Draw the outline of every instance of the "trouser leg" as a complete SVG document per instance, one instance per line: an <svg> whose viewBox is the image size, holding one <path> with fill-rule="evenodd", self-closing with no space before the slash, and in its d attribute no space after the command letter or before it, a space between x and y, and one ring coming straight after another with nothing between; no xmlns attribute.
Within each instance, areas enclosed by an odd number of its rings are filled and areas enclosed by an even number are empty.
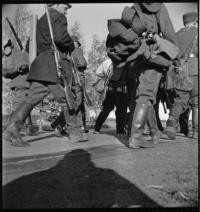
<svg viewBox="0 0 200 212"><path fill-rule="evenodd" d="M126 133L124 129L126 123L127 117L127 95L128 94L124 93L117 92L116 95L116 101L115 99L116 105L116 112L115 110L116 118L116 130L118 134L124 134Z"/></svg>
<svg viewBox="0 0 200 212"><path fill-rule="evenodd" d="M37 105L47 94L48 96L49 91L48 87L41 83L33 82L32 84L31 82L30 88L28 92L28 94L24 102L21 102L13 113L12 117L5 132L5 139L11 141L13 145L18 146L29 146L31 145L27 142L23 141L19 132L26 119L35 105Z"/></svg>
<svg viewBox="0 0 200 212"><path fill-rule="evenodd" d="M156 98L156 102L153 107L154 107L155 115L157 123L158 129L162 132L164 129L161 122L159 114L159 105L161 101L161 97L162 93L160 89L159 88L157 94Z"/></svg>
<svg viewBox="0 0 200 212"><path fill-rule="evenodd" d="M99 132L103 124L107 118L109 114L114 108L115 102L113 101L115 101L114 97L115 99L113 92L111 91L107 91L106 97L103 103L103 108L98 117L95 124L95 131L98 131Z"/></svg>
<svg viewBox="0 0 200 212"><path fill-rule="evenodd" d="M166 123L166 133L169 138L172 139L172 140L176 138L176 128L179 123L179 119L180 115L188 109L189 105L189 96L190 96L189 92L185 91L176 90L176 94L175 99L169 114L169 117Z"/></svg>
<svg viewBox="0 0 200 212"><path fill-rule="evenodd" d="M188 136L189 131L188 120L189 122L189 117L191 110L191 109L189 106L188 109L186 109L184 113L180 114L179 120L180 128L180 132L184 134L186 136Z"/></svg>
<svg viewBox="0 0 200 212"><path fill-rule="evenodd" d="M153 143L155 144L159 143L160 137L160 133L157 125L157 121L154 108L152 104L149 108L147 122L148 128L149 126L150 134L152 138Z"/></svg>
<svg viewBox="0 0 200 212"><path fill-rule="evenodd" d="M153 141L152 143L145 141L143 136L142 133L148 117L149 107L153 107L151 105L156 103L156 97L162 73L161 73L154 69L149 69L149 67L145 65L143 66L145 67L141 67L140 73L138 77L139 82L136 93L136 106L133 117L132 124L131 132L131 136L129 140L129 147L133 148L146 147L152 147L153 145Z"/></svg>

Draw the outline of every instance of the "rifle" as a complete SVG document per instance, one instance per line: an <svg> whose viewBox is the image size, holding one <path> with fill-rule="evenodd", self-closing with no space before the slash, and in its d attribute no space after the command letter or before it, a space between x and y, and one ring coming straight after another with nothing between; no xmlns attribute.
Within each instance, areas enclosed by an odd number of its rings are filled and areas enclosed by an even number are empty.
<svg viewBox="0 0 200 212"><path fill-rule="evenodd" d="M60 55L58 50L54 42L54 39L52 27L49 13L47 5L45 3L45 9L46 11L48 24L50 32L50 36L53 47L54 54L56 66L57 73L59 77L60 78L61 78L64 85L64 89L67 102L68 109L70 110L74 110L76 106L74 101L73 100L73 96L70 89L69 89L65 76L65 71L62 66L61 61ZM67 124L67 119L66 122Z"/></svg>
<svg viewBox="0 0 200 212"><path fill-rule="evenodd" d="M79 72L77 67L74 61L74 59L72 55L71 54L72 69L74 75L75 81L75 83L77 83L83 92L86 103L88 106L88 107L92 107L93 106L92 102L89 97L85 89L85 87L82 83L80 79L79 73L77 72Z"/></svg>
<svg viewBox="0 0 200 212"><path fill-rule="evenodd" d="M7 17L5 17L6 21L7 21L10 28L12 32L17 43L20 50L23 51L23 47L20 40L17 35L17 34L14 29L14 28L11 23Z"/></svg>

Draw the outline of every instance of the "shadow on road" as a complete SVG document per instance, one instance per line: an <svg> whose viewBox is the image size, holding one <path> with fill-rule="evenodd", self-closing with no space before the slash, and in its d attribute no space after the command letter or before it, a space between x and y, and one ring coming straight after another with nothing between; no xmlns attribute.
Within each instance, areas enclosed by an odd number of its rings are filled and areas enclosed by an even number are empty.
<svg viewBox="0 0 200 212"><path fill-rule="evenodd" d="M101 134L111 135L118 139L123 145L128 146L128 142L126 134L116 134L116 130L114 129L109 129L107 130L103 130L102 129Z"/></svg>
<svg viewBox="0 0 200 212"><path fill-rule="evenodd" d="M107 169L96 167L94 163L91 160L91 156L87 151L80 149L74 150L65 155L64 159L59 162L56 166L48 170L42 171L24 176L17 179L8 184L3 187L3 208L88 208L125 207L161 207L132 183L121 176L111 169Z"/></svg>

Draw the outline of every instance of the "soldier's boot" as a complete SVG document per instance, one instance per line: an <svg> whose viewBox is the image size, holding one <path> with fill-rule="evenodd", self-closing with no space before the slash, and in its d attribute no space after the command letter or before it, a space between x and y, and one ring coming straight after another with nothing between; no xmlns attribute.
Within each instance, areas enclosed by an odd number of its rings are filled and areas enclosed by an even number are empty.
<svg viewBox="0 0 200 212"><path fill-rule="evenodd" d="M86 133L90 132L89 131L89 128L86 124L86 116L85 112L81 112L82 120L84 131Z"/></svg>
<svg viewBox="0 0 200 212"><path fill-rule="evenodd" d="M185 112L181 114L179 118L180 128L180 133L183 133L184 135L189 137L189 125L188 127L189 115L191 110L189 107Z"/></svg>
<svg viewBox="0 0 200 212"><path fill-rule="evenodd" d="M197 139L198 139L198 108L196 107L194 108L192 108L192 130L193 128L192 138Z"/></svg>
<svg viewBox="0 0 200 212"><path fill-rule="evenodd" d="M154 144L145 140L142 133L143 133L144 126L147 120L148 112L150 104L150 102L146 102L148 103L138 104L136 106L134 112L132 123L131 131L131 135L129 139L129 148L149 148L154 146Z"/></svg>
<svg viewBox="0 0 200 212"><path fill-rule="evenodd" d="M180 115L188 108L185 108L184 104L183 104L180 102L175 102L172 107L169 114L169 117L166 123L166 130L165 132L169 139L174 140L176 138L177 126L179 126L179 119Z"/></svg>
<svg viewBox="0 0 200 212"><path fill-rule="evenodd" d="M155 111L153 106L152 105L149 109L147 121L147 125L148 125L150 131L150 135L152 139L152 141L154 144L158 144L160 139L160 132L158 128L156 116Z"/></svg>
<svg viewBox="0 0 200 212"><path fill-rule="evenodd" d="M64 136L68 136L68 133L64 128L66 124L64 113L64 111L62 111L56 119L56 120L51 123L51 126L53 130L54 128L54 132L55 136L60 137Z"/></svg>
<svg viewBox="0 0 200 212"><path fill-rule="evenodd" d="M170 116L169 117L166 123L166 132L165 130L167 137L168 135L168 138L172 140L176 139L177 126L177 122L179 122L174 118L176 117Z"/></svg>
<svg viewBox="0 0 200 212"><path fill-rule="evenodd" d="M18 147L26 147L30 146L29 142L23 140L19 132L25 120L32 109L33 107L34 106L23 101L14 112L12 116L4 133L3 138L7 141L11 142L11 145Z"/></svg>
<svg viewBox="0 0 200 212"><path fill-rule="evenodd" d="M68 126L67 127L69 135L68 137L71 143L74 143L88 140L88 137L82 133L81 134L81 129L80 125L77 120L77 116L76 114L72 112L72 113L69 111L65 111L65 115L66 119L70 119L69 120L67 123Z"/></svg>

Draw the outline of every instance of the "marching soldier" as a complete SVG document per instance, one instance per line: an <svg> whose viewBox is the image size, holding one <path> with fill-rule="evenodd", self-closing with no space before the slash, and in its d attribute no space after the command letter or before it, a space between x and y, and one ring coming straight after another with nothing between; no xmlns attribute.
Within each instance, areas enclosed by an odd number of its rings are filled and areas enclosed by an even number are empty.
<svg viewBox="0 0 200 212"><path fill-rule="evenodd" d="M174 29L167 10L163 3L135 3L133 7L129 10L131 15L125 17L126 21L130 19L129 23L133 30L138 36L138 37L142 38L142 35L147 35L143 33L145 32L150 33L149 38L154 37L151 35L151 31L157 38L161 34L165 40L173 49L177 49L176 54L172 56L173 50L170 50L166 44L166 50L171 56L166 59L160 55L159 57L150 56L151 52L146 51L145 46L143 54L136 52L142 56L137 57L136 62L134 62L138 64L137 69L137 82L138 84L136 92L136 103L132 120L131 135L129 139L129 147L132 148L149 147L153 147L155 142L156 144L159 140L159 135L157 135L158 130L155 116L155 112L153 106L156 102L156 96L162 73L165 70L172 65L172 60L174 60L178 53L178 48L174 46L177 45L177 41ZM147 142L142 135L143 129L148 120L150 124L156 126L153 133L153 137L152 142ZM148 45L152 46L151 45L153 41L150 39ZM142 51L142 46L144 43L142 42L140 48Z"/></svg>
<svg viewBox="0 0 200 212"><path fill-rule="evenodd" d="M115 72L117 72L115 65L113 65L111 60L107 59L100 65L96 72L97 76L100 78L108 78L108 85L104 85L107 86L103 89L106 89L105 98L102 103L103 107L97 119L95 124L94 133L99 133L102 126L109 114L114 108L116 105L116 112L115 110L116 118L116 130L117 134L125 134L125 126L127 118L127 108L128 104L127 97L127 88L125 84L120 79L116 79L115 76ZM110 71L111 71L110 77L108 76Z"/></svg>
<svg viewBox="0 0 200 212"><path fill-rule="evenodd" d="M175 81L175 91L176 95L175 97L175 101L170 111L169 117L166 124L166 133L170 139L176 139L176 126L178 121L181 114L188 109L190 104L192 111L192 125L193 129L192 136L194 138L198 138L198 44L197 46L198 40L198 14L194 12L190 12L183 15L183 22L185 27L181 29L177 32L178 41L179 41L180 56L182 64L181 70L183 74L185 74L187 80L183 81L186 83Z"/></svg>
<svg viewBox="0 0 200 212"><path fill-rule="evenodd" d="M83 54L83 50L80 48L81 44L79 41L77 36L71 36L72 39L74 43L75 47L71 54L74 60L76 67L78 68L80 79L83 85L85 84L85 80L84 71L86 70L87 66L87 62ZM75 80L73 76L72 81L72 92L74 93L76 104L76 114L78 117L78 113L81 112L82 120L85 134L86 133L89 131L89 130L86 125L86 110L85 105L84 94L82 88L81 89L79 85ZM51 125L54 130L55 128L55 135L58 136L58 137L67 135L67 133L65 129L66 121L65 122L64 112L61 112L61 113L57 118Z"/></svg>
<svg viewBox="0 0 200 212"><path fill-rule="evenodd" d="M27 141L23 141L19 133L20 127L24 122L28 115L35 105L41 102L45 96L46 96L51 92L55 98L66 111L69 111L69 117L72 124L70 130L71 135L77 135L77 130L76 125L77 123L74 114L74 110L68 110L68 103L66 98L66 94L61 84L62 83L58 75L57 71L57 66L54 53L56 53L52 49L52 45L54 41L59 52L61 60L61 64L64 69L67 70L68 75L66 77L69 83L72 75L71 64L66 54L71 53L74 49L74 45L73 41L68 32L67 27L68 25L66 17L67 11L72 6L69 4L48 4L49 12L53 31L54 39L52 42L51 31L48 18L47 13L45 14L38 20L37 25L36 39L37 41L37 56L31 65L29 74L26 80L30 82L30 86L28 94L26 98L17 108L14 112L5 132L4 135L5 140L10 141L12 145L22 147L26 147L31 145Z"/></svg>
<svg viewBox="0 0 200 212"><path fill-rule="evenodd" d="M21 103L23 102L26 97L28 93L29 86L29 82L26 81L29 70L28 53L27 51L22 52L15 46L11 40L10 38L4 46L3 51L3 61L2 59L3 65L3 76L6 78L11 79L10 83L9 81L9 86L11 90L15 92L15 95L13 101L12 108L12 112L10 116L11 119L12 115L12 114L20 104ZM33 133L31 115L29 114L26 120L26 134L28 135L32 135Z"/></svg>

